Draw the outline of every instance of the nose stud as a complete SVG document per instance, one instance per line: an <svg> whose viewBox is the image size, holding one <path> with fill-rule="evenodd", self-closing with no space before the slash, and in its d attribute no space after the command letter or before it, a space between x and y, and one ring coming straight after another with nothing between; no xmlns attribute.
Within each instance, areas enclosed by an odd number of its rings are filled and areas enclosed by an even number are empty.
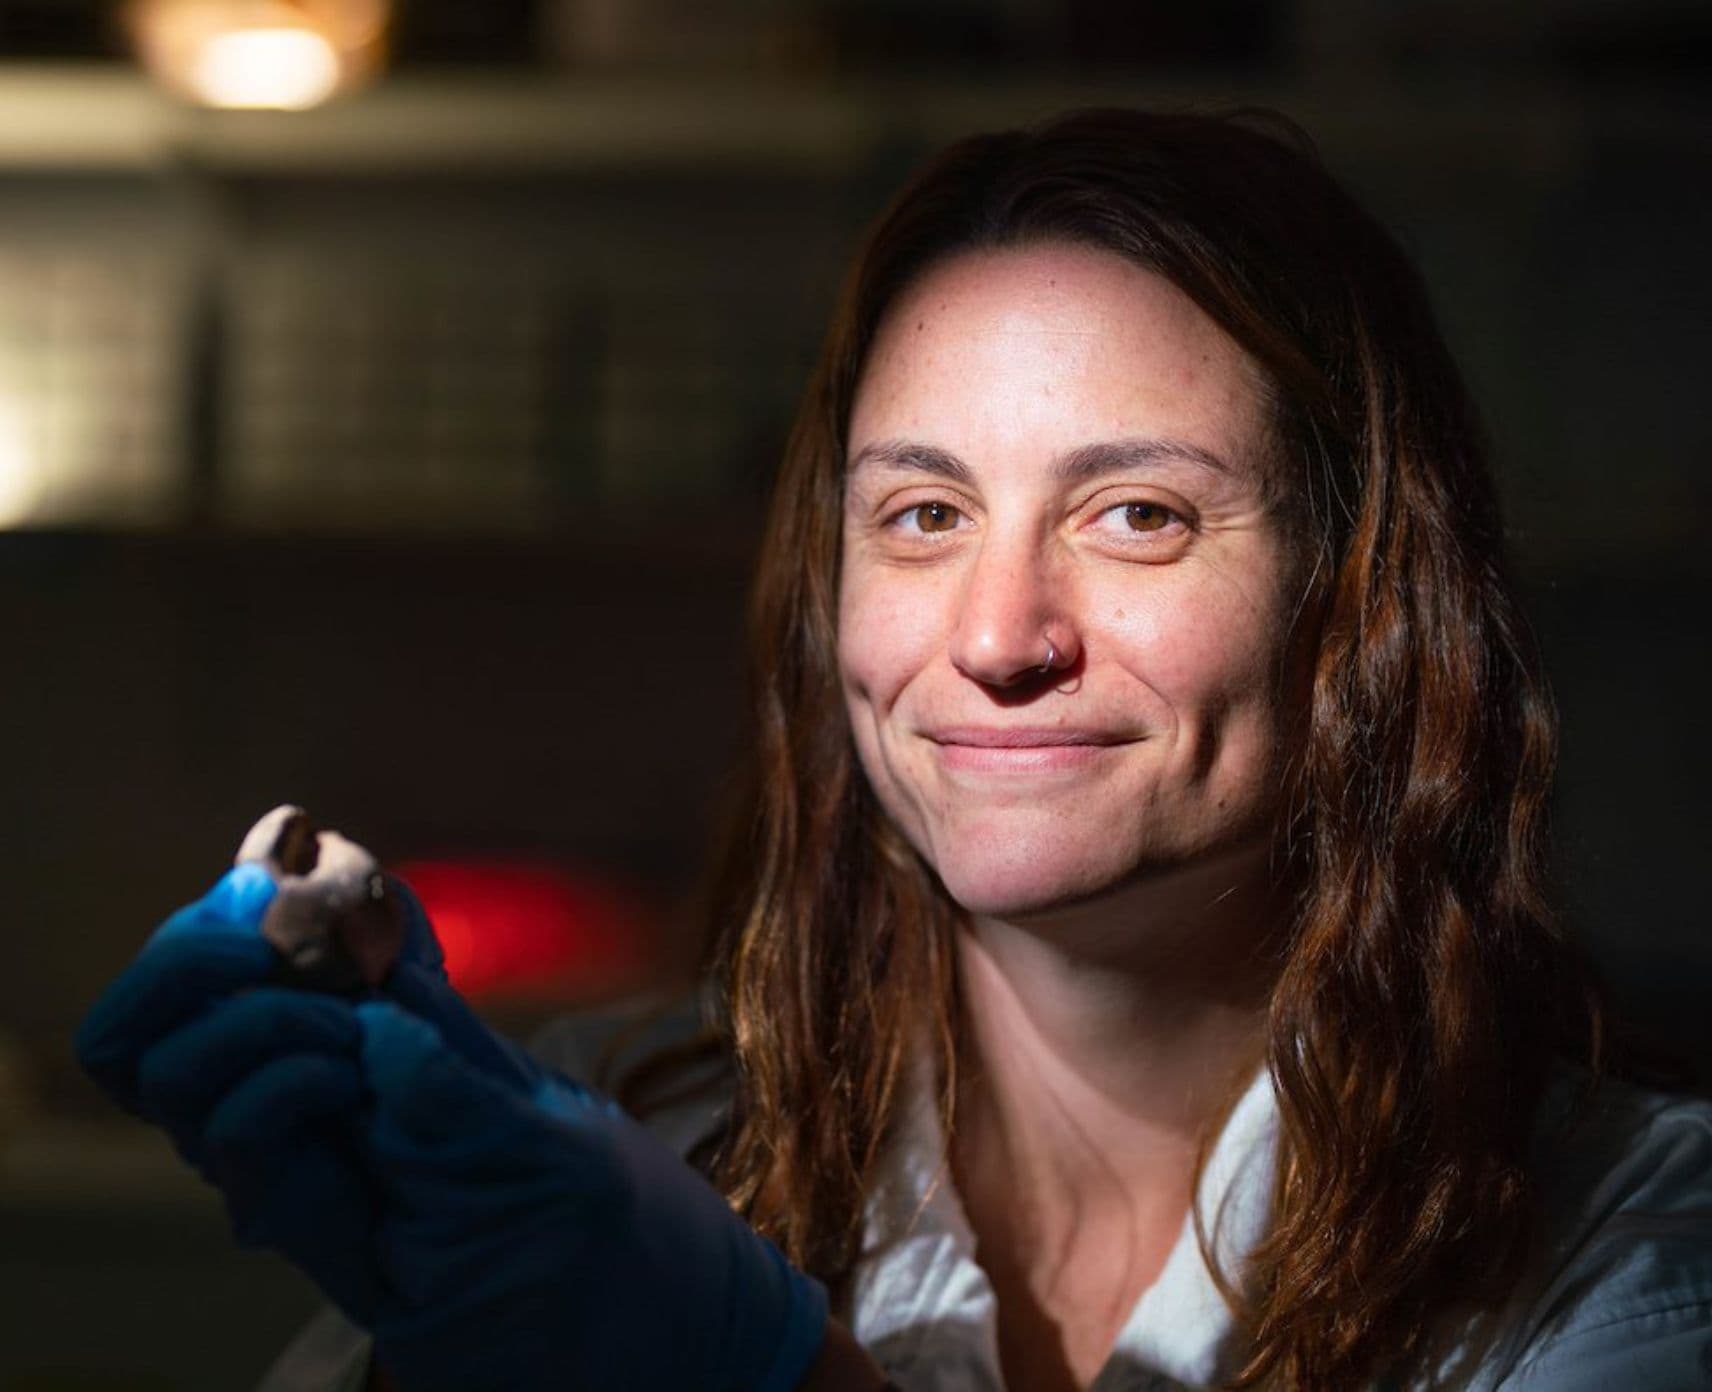
<svg viewBox="0 0 1712 1392"><path fill-rule="evenodd" d="M1038 670L1042 674L1047 674L1051 672L1057 667L1059 660L1059 655L1055 646L1050 638L1046 636L1047 654L1045 660Z"/></svg>

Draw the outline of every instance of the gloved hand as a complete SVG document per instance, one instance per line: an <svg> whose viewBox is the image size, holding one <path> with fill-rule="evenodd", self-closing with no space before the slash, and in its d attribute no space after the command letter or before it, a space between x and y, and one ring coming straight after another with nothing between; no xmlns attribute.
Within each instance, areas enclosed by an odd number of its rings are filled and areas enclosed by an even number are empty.
<svg viewBox="0 0 1712 1392"><path fill-rule="evenodd" d="M380 1295L373 1253L371 1183L361 1156L365 1085L360 1067L361 1026L350 1004L333 997L269 985L282 960L259 933L261 920L278 887L261 866L247 863L227 873L208 895L171 915L91 1009L79 1032L75 1049L86 1072L128 1111L166 1130L181 1155L222 1192L234 1235L242 1245L274 1248L305 1272L352 1318L365 1325L373 1319Z"/></svg>
<svg viewBox="0 0 1712 1392"><path fill-rule="evenodd" d="M475 1068L435 1027L386 1000L361 1004L363 1072L375 1097L368 1139L380 1200L376 1250L390 1298L373 1325L380 1361L411 1392L478 1388L706 1389L711 1392L784 1392L798 1385L819 1352L827 1322L826 1294L748 1227L704 1180L607 1100L562 1078L540 1074L530 1095Z"/></svg>
<svg viewBox="0 0 1712 1392"><path fill-rule="evenodd" d="M560 1388L568 1368L577 1387L789 1390L799 1383L821 1347L827 1316L826 1294L738 1218L704 1180L608 1100L547 1069L485 1025L452 986L432 926L413 893L393 882L406 922L404 947L378 1002L360 1005L363 1073L375 1101L365 1141L377 1190L377 1256L386 1299L370 1322L381 1361L407 1389Z"/></svg>
<svg viewBox="0 0 1712 1392"><path fill-rule="evenodd" d="M273 1247L305 1270L351 1316L375 1332L381 1360L409 1388L794 1388L817 1354L826 1324L825 1294L740 1221L702 1179L606 1100L549 1073L485 1027L450 987L427 918L410 895L405 950L382 989L397 1000L363 1004L262 985L278 961L256 928L271 897L265 874L240 866L207 897L171 918L91 1012L78 1041L85 1067L126 1106L167 1129L186 1157L223 1191L239 1241Z"/></svg>

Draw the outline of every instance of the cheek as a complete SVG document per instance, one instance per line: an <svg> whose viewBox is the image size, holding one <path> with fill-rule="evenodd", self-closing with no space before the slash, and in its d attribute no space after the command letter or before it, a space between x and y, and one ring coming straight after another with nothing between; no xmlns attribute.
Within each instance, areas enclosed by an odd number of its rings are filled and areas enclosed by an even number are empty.
<svg viewBox="0 0 1712 1392"><path fill-rule="evenodd" d="M1200 725L1219 712L1242 706L1271 706L1275 696L1277 666L1283 655L1286 620L1272 603L1257 603L1253 594L1215 574L1195 575L1185 571L1174 577L1183 583L1103 597L1103 624L1120 662L1172 711L1176 724Z"/></svg>
<svg viewBox="0 0 1712 1392"><path fill-rule="evenodd" d="M888 706L908 682L931 661L939 643L935 606L914 587L887 584L883 577L858 575L848 577L840 592L838 620L838 654L841 677L849 699L883 707Z"/></svg>

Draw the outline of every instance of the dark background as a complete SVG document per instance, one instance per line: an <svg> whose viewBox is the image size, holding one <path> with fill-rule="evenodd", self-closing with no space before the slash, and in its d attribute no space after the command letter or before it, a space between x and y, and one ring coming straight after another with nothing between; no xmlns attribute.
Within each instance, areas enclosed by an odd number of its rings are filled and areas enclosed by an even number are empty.
<svg viewBox="0 0 1712 1392"><path fill-rule="evenodd" d="M1707 858L1706 644L1712 209L1712 10L1669 0L1156 2L1152 0L745 0L416 0L400 9L391 75L369 92L299 115L190 112L151 91L103 7L60 0L0 0L0 844L0 1306L0 1389L229 1388L248 1384L313 1301L294 1274L228 1246L216 1206L152 1139L121 1124L68 1063L75 1021L157 919L217 876L252 818L288 797L319 811L388 858L525 855L627 884L679 930L739 726L741 604L766 483L846 255L886 195L921 154L957 135L1082 104L1275 105L1295 117L1419 259L1491 426L1518 566L1563 708L1564 750L1558 802L1564 911L1632 1016L1703 1065L1712 1061L1708 944L1697 869ZM600 1001L618 986L591 973L565 1001Z"/></svg>

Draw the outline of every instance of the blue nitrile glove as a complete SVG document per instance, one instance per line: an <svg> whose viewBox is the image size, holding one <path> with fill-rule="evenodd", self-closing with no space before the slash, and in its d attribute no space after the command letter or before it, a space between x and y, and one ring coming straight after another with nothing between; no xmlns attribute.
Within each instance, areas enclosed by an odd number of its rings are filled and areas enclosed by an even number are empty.
<svg viewBox="0 0 1712 1392"><path fill-rule="evenodd" d="M821 1349L827 1319L826 1293L751 1229L698 1174L605 1098L538 1069L532 1095L475 1067L436 1027L384 1000L357 1006L363 1029L362 1066L374 1099L368 1142L380 1199L376 1251L389 1293L373 1325L379 1360L411 1392L564 1388L784 1392L797 1386Z"/></svg>
<svg viewBox="0 0 1712 1392"><path fill-rule="evenodd" d="M109 986L90 1011L76 1037L76 1052L85 1070L127 1110L152 1121L138 1091L138 1070L144 1052L168 1033L237 990L264 982L277 965L277 954L258 934L261 920L278 887L262 867L246 865L228 872L204 897L175 912L154 932L129 968Z"/></svg>
<svg viewBox="0 0 1712 1392"><path fill-rule="evenodd" d="M268 985L282 962L259 928L279 886L260 864L244 864L227 873L206 896L171 915L92 1008L79 1032L76 1051L86 1071L125 1109L165 1130L182 1156L221 1191L234 1237L244 1246L270 1246L298 1266L354 1320L367 1327L375 1322L378 1297L371 1236L375 1203L362 1157L364 1084L357 1058L361 1032L350 1003L323 994ZM407 936L389 981L409 1007L430 1019L473 1066L522 1095L532 1095L544 1075L525 1053L487 1028L449 984L439 943L419 902L400 881L390 882L405 914Z"/></svg>
<svg viewBox="0 0 1712 1392"><path fill-rule="evenodd" d="M395 1298L372 1325L381 1359L408 1389L519 1388L607 1388L788 1389L796 1387L820 1348L827 1318L826 1294L736 1216L704 1179L607 1099L549 1070L487 1026L452 987L428 915L405 885L391 882L406 915L405 947L383 987L387 1003L362 1005L364 1070L376 1104L369 1145L383 1206L379 1259Z"/></svg>
<svg viewBox="0 0 1712 1392"><path fill-rule="evenodd" d="M407 884L389 875L388 887L404 915L405 933L399 956L381 988L385 996L436 1027L447 1043L481 1073L524 1094L532 1096L546 1074L541 1065L521 1047L495 1032L479 1017L451 983L444 964L444 954L425 910Z"/></svg>
<svg viewBox="0 0 1712 1392"><path fill-rule="evenodd" d="M242 1244L271 1246L302 1269L345 1311L360 1323L372 1319L377 1297L369 1179L359 1157L361 1111L365 1089L358 1058L362 1030L349 1002L266 984L281 962L258 928L277 887L260 865L243 865L228 873L208 895L169 917L93 1007L77 1035L77 1053L86 1071L127 1110L165 1129L182 1155L222 1191L235 1236Z"/></svg>
<svg viewBox="0 0 1712 1392"><path fill-rule="evenodd" d="M78 1038L88 1071L127 1108L166 1128L183 1154L223 1191L238 1240L273 1247L304 1270L356 1321L375 1330L382 1357L409 1389L593 1387L794 1388L818 1351L826 1323L825 1294L736 1217L704 1181L609 1102L547 1072L481 1022L449 985L429 923L413 896L403 893L409 929L400 963L382 987L420 1013L265 985L279 960L258 929L274 890L264 871L246 865L166 923L93 1009Z"/></svg>

